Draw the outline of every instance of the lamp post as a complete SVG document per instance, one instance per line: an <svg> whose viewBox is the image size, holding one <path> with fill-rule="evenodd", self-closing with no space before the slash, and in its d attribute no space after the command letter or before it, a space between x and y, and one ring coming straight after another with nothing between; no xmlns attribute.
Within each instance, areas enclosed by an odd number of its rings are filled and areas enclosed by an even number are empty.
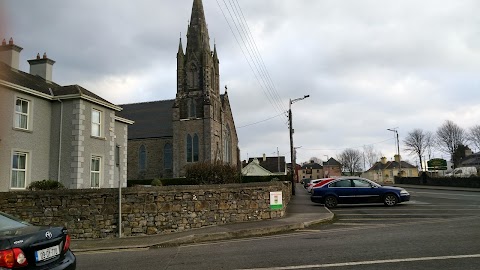
<svg viewBox="0 0 480 270"><path fill-rule="evenodd" d="M399 175L401 178L401 159L399 147L399 137L397 128L391 128L393 129L388 129L386 130L394 132L396 139L397 152L398 158L399 162L398 160L399 166Z"/></svg>
<svg viewBox="0 0 480 270"><path fill-rule="evenodd" d="M291 158L291 163L292 175L291 179L292 189L292 195L295 195L295 186L296 168L296 164L294 152L293 135L294 131L292 127L292 114L291 105L296 102L304 99L309 97L309 95L305 95L305 96L301 98L291 99L289 101L289 113L288 111L289 123L290 142Z"/></svg>

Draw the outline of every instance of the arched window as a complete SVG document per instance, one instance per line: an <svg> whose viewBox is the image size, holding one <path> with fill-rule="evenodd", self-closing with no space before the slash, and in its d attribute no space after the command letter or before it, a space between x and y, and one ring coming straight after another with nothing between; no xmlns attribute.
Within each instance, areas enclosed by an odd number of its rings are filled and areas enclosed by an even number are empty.
<svg viewBox="0 0 480 270"><path fill-rule="evenodd" d="M194 134L193 138L189 133L187 136L187 162L198 162L199 160L199 139L197 134Z"/></svg>
<svg viewBox="0 0 480 270"><path fill-rule="evenodd" d="M187 136L187 150L186 148L187 156L187 162L192 162L193 150L193 142L192 137L189 133Z"/></svg>
<svg viewBox="0 0 480 270"><path fill-rule="evenodd" d="M141 145L139 149L139 170L141 171L145 171L146 169L146 149L145 145Z"/></svg>
<svg viewBox="0 0 480 270"><path fill-rule="evenodd" d="M173 169L173 159L172 144L168 143L167 142L164 146L164 168L165 170L169 170Z"/></svg>
<svg viewBox="0 0 480 270"><path fill-rule="evenodd" d="M193 160L194 162L198 162L199 160L199 139L196 133L193 138Z"/></svg>
<svg viewBox="0 0 480 270"><path fill-rule="evenodd" d="M231 134L230 130L229 125L227 125L224 139L224 162L231 163L232 161L232 153Z"/></svg>

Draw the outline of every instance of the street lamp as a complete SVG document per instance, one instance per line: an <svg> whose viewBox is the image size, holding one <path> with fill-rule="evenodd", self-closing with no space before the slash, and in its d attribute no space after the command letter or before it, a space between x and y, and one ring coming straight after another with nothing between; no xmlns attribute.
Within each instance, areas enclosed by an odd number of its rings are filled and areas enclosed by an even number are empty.
<svg viewBox="0 0 480 270"><path fill-rule="evenodd" d="M394 132L396 139L397 152L399 163L398 161L399 165L399 175L401 178L401 159L399 147L399 137L397 128L391 128L393 129L388 129L386 130Z"/></svg>
<svg viewBox="0 0 480 270"><path fill-rule="evenodd" d="M291 105L294 103L309 97L309 95L305 95L305 96L301 98L291 99L289 101L289 126L290 140L291 160L292 175L291 179L292 189L292 195L295 195L295 186L296 168L296 164L294 152L293 135L294 129L293 131L292 124L292 114Z"/></svg>

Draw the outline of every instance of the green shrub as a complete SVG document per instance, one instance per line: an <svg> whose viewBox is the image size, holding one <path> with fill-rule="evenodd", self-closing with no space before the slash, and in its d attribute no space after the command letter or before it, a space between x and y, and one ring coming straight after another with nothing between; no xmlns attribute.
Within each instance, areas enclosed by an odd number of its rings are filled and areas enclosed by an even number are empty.
<svg viewBox="0 0 480 270"><path fill-rule="evenodd" d="M188 166L186 169L186 178L194 184L198 185L205 184L216 184L239 183L240 181L240 176L239 172L236 167L221 163L221 162L212 163L204 162L200 162Z"/></svg>
<svg viewBox="0 0 480 270"><path fill-rule="evenodd" d="M50 180L35 181L31 183L28 187L29 190L52 190L63 189L65 188L63 184L57 181L48 179Z"/></svg>
<svg viewBox="0 0 480 270"><path fill-rule="evenodd" d="M154 186L161 186L163 185L161 179L157 178L156 177L153 181L152 179L151 185Z"/></svg>

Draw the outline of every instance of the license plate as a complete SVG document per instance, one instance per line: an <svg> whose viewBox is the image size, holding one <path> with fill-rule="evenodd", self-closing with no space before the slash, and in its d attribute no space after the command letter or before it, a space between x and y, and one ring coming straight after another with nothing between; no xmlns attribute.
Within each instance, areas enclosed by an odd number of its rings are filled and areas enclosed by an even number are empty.
<svg viewBox="0 0 480 270"><path fill-rule="evenodd" d="M60 254L60 250L59 245L57 245L51 247L36 251L35 254L36 261L44 261L52 258Z"/></svg>

